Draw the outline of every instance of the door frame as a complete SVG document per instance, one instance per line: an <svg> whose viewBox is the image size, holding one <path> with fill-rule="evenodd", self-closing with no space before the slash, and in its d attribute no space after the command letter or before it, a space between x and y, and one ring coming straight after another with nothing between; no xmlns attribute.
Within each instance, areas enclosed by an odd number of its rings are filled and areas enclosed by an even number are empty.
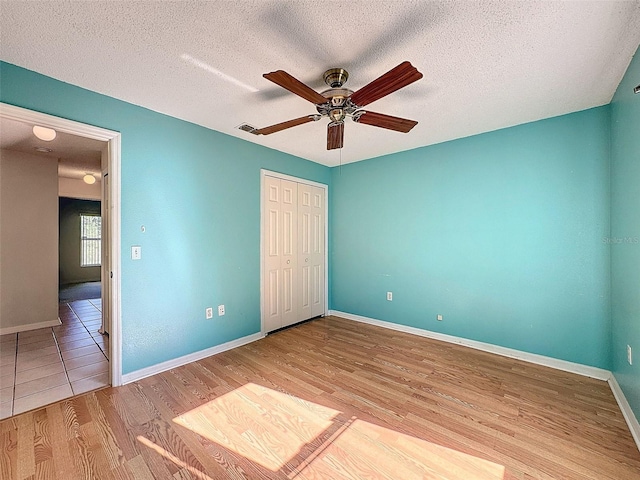
<svg viewBox="0 0 640 480"><path fill-rule="evenodd" d="M44 126L58 131L96 140L108 142L108 170L110 178L110 195L112 207L109 225L112 275L111 282L111 324L109 356L110 374L110 381L112 386L118 386L122 384L122 349L121 326L121 172L121 133L59 117L0 102L0 117L16 121Z"/></svg>
<svg viewBox="0 0 640 480"><path fill-rule="evenodd" d="M328 218L329 212L328 208L329 200L329 186L321 183L261 168L260 175L260 308L261 334L266 335L264 323L265 306L264 269L264 249L265 245L264 226L264 205L265 177L272 177L304 184L321 188L325 190L324 223L324 256L325 260L324 309L324 316L328 311L328 282L329 278L328 263Z"/></svg>

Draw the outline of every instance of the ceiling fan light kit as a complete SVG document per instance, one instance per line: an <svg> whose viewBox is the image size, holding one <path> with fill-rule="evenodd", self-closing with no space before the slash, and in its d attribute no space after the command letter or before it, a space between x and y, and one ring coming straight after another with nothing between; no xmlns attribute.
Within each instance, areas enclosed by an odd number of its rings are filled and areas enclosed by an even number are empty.
<svg viewBox="0 0 640 480"><path fill-rule="evenodd" d="M323 73L323 79L330 88L324 92L318 93L283 70L267 73L263 77L314 104L318 113L295 119L258 129L246 124L240 125L240 129L256 135L267 135L327 117L330 121L327 131L327 150L342 148L344 137L344 119L350 116L355 123L361 123L404 133L408 133L418 122L398 117L362 110L363 107L421 79L423 76L410 62L405 61L355 92L343 87L349 76L347 71L341 68L332 68Z"/></svg>

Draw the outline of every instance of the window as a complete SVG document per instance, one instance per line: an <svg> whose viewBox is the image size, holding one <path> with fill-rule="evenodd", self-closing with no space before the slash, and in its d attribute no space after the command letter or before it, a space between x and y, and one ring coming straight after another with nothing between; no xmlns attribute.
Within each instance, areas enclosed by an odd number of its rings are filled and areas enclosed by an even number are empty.
<svg viewBox="0 0 640 480"><path fill-rule="evenodd" d="M81 233L80 232L81 256L81 267L101 266L101 217L94 215L80 215Z"/></svg>

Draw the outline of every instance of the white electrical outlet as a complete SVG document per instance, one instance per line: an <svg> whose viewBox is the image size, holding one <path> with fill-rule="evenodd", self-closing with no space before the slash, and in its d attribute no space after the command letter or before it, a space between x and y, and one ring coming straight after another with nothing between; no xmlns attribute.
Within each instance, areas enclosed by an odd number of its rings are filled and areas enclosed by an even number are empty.
<svg viewBox="0 0 640 480"><path fill-rule="evenodd" d="M388 301L392 301L393 299L393 293L391 292L387 292L387 299Z"/></svg>
<svg viewBox="0 0 640 480"><path fill-rule="evenodd" d="M443 315L439 314L437 316L437 320L440 321L444 320L443 319Z"/></svg>
<svg viewBox="0 0 640 480"><path fill-rule="evenodd" d="M208 307L205 312L206 316L206 319L210 319L213 318L213 309L212 307Z"/></svg>
<svg viewBox="0 0 640 480"><path fill-rule="evenodd" d="M225 314L225 306L223 305L219 305L218 308L218 312L219 316L224 316Z"/></svg>
<svg viewBox="0 0 640 480"><path fill-rule="evenodd" d="M630 345L627 345L627 358L629 365L632 365L632 349Z"/></svg>

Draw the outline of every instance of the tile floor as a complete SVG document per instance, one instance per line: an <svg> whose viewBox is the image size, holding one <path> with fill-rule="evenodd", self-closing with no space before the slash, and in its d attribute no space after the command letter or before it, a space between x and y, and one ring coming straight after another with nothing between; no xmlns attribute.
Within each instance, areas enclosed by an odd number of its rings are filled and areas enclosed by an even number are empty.
<svg viewBox="0 0 640 480"><path fill-rule="evenodd" d="M108 336L98 333L101 323L101 299L60 303L59 308L59 316L63 324L59 326L0 336L0 419L14 415L69 397L105 386L109 384L108 351Z"/></svg>

